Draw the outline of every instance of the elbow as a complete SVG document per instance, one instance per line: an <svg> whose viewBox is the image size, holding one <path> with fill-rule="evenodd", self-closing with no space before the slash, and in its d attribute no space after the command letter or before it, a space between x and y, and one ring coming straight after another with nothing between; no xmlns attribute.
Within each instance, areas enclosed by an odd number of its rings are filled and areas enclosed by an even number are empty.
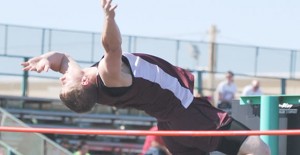
<svg viewBox="0 0 300 155"><path fill-rule="evenodd" d="M104 39L102 39L102 44L104 48L107 52L117 52L121 51L121 47L122 41L121 39L117 39L113 41L109 41Z"/></svg>

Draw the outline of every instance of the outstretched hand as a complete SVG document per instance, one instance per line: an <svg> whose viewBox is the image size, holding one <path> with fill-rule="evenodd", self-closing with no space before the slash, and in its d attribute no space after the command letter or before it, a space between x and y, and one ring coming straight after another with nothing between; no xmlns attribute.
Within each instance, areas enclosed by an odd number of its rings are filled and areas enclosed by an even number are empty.
<svg viewBox="0 0 300 155"><path fill-rule="evenodd" d="M22 66L24 67L23 70L28 71L35 71L39 73L43 71L48 72L48 71L50 67L50 63L48 59L42 56L38 56L30 59L26 62L21 63Z"/></svg>
<svg viewBox="0 0 300 155"><path fill-rule="evenodd" d="M114 11L117 7L116 3L115 5L113 5L111 4L112 0L101 0L101 4L103 9L106 16L107 17L114 18L115 16L115 11Z"/></svg>

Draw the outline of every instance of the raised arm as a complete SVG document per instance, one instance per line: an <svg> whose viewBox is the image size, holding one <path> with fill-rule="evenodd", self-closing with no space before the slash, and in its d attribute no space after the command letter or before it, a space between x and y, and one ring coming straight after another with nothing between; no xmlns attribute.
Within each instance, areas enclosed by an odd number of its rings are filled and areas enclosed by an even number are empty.
<svg viewBox="0 0 300 155"><path fill-rule="evenodd" d="M102 0L102 6L104 13L104 22L102 38L102 43L105 49L105 51L107 54L111 52L121 52L121 45L122 41L120 32L115 20L115 10L117 6L117 5L112 6L111 4L112 0Z"/></svg>
<svg viewBox="0 0 300 155"><path fill-rule="evenodd" d="M102 43L105 50L103 61L100 61L99 66L100 74L106 84L109 85L113 86L118 85L118 83L122 77L122 72L121 74L122 66L122 60L121 62L122 52L121 45L122 41L120 32L115 20L115 10L117 6L118 5L113 5L111 4L112 0L101 0L102 7L104 12L104 23L102 35Z"/></svg>

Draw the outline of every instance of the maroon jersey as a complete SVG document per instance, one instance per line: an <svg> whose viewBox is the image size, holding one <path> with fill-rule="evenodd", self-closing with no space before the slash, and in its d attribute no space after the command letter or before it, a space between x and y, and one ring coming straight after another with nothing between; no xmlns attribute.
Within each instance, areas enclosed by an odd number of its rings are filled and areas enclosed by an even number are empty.
<svg viewBox="0 0 300 155"><path fill-rule="evenodd" d="M179 107L183 108L187 108L191 104L193 100L193 92L194 82L193 75L189 72L181 68L172 65L166 61L160 58L154 56L143 54L133 53L135 54L127 53L123 53L123 62L127 64L131 70L133 78L133 83L124 94L118 95L113 95L104 89L101 85L99 91L99 103L102 104L114 106L121 108L126 108L130 107L145 111L146 113L159 119L165 120L172 116L173 110Z"/></svg>
<svg viewBox="0 0 300 155"><path fill-rule="evenodd" d="M99 75L97 78L101 81L99 85L99 94L98 103L113 106L120 108L135 108L144 111L151 116L155 117L158 121L158 128L161 130L215 130L229 123L232 119L226 113L212 106L207 100L193 98L193 87L194 79L191 73L181 68L172 65L163 59L153 56L144 54L132 53L124 53L122 59L123 62L129 66L133 79L132 85L128 87L124 87L110 88L105 86ZM175 152L179 152L185 149L194 148L198 148L200 152L208 152L216 149L219 142L219 137L163 137L164 140L169 149Z"/></svg>

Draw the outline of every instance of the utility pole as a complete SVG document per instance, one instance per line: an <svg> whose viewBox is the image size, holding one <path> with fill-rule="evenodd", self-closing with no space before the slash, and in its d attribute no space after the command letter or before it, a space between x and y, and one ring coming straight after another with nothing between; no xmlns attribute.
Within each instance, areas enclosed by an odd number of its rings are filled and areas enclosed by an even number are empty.
<svg viewBox="0 0 300 155"><path fill-rule="evenodd" d="M209 54L208 71L210 72L208 78L209 76L208 82L210 90L211 88L210 95L212 98L214 98L214 93L213 88L215 88L215 76L214 72L216 71L216 45L215 47L216 39L217 29L215 25L213 25L210 27L209 34Z"/></svg>

